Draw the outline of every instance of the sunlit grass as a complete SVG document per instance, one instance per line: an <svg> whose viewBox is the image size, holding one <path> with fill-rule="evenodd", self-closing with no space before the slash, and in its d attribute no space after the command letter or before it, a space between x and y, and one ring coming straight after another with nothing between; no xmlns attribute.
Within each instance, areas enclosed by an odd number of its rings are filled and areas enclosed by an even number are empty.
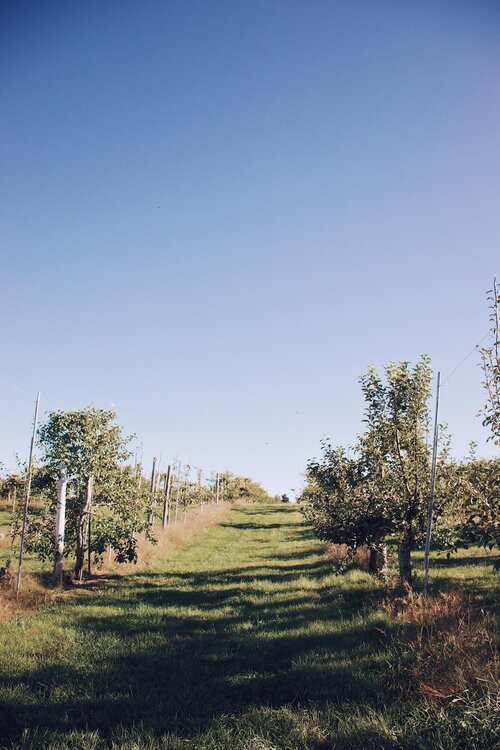
<svg viewBox="0 0 500 750"><path fill-rule="evenodd" d="M80 591L77 596L4 625L0 663L0 724L4 748L114 748L199 750L325 750L329 748L471 748L485 750L491 746L491 728L480 710L468 717L464 708L435 706L402 698L386 681L387 663L391 658L391 618L379 605L387 594L382 581L357 568L336 576L319 542L315 540L296 509L283 506L248 506L232 510L222 523L199 533L167 556L151 556L147 566L124 577L109 579L103 589ZM490 569L470 556L469 564L435 568L436 578L443 586L462 580L472 585L471 566L492 587L494 579ZM472 732L473 721L481 725L481 732Z"/></svg>

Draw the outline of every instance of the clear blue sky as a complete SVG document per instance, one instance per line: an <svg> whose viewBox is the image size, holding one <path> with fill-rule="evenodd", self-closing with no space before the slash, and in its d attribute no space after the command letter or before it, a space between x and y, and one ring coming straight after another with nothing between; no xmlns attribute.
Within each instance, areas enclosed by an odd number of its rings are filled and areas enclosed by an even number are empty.
<svg viewBox="0 0 500 750"><path fill-rule="evenodd" d="M445 377L489 329L485 293L500 265L500 8L496 2L251 1L77 0L4 2L0 5L0 304L1 308L0 459L12 468L14 454L27 455L33 401L4 381L31 395L42 390L42 411L114 405L124 429L138 434L147 463L162 450L164 462L175 455L210 469L226 468L259 479L272 493L298 487L307 459L318 454L320 437L328 434L336 444L352 441L361 427L362 401L357 377L369 366L429 353ZM466 452L469 439L478 439L483 455L493 450L476 414L483 401L478 358L474 353L442 388L442 413L454 435L457 456Z"/></svg>

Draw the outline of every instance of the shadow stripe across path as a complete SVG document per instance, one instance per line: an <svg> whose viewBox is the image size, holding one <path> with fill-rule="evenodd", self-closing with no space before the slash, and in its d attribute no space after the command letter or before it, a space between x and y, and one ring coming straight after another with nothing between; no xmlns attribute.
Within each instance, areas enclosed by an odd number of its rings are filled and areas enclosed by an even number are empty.
<svg viewBox="0 0 500 750"><path fill-rule="evenodd" d="M167 558L154 560L146 571L111 581L107 588L52 607L5 627L12 646L1 658L1 724L4 744L20 737L23 729L62 736L75 731L93 734L102 743L120 728L140 725L142 732L153 737L171 733L194 738L220 715L239 715L259 707L321 705L328 701L376 700L378 689L376 672L382 657L373 646L379 636L366 619L366 601L377 595L376 585L363 573L344 590L324 555L322 545L314 539L297 508L280 505L253 506L234 508L220 526L209 529Z"/></svg>

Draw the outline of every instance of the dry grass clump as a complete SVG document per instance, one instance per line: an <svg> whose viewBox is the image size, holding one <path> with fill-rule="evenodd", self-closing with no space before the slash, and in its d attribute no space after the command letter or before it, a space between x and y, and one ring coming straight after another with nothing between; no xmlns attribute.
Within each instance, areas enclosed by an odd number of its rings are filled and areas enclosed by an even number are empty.
<svg viewBox="0 0 500 750"><path fill-rule="evenodd" d="M406 597L386 602L383 608L397 627L397 633L392 643L391 675L395 686L409 694L417 694L431 700L444 700L456 702L465 702L473 695L495 692L500 675L493 617L482 610L476 610L460 591L427 598L427 603L421 595L409 592Z"/></svg>
<svg viewBox="0 0 500 750"><path fill-rule="evenodd" d="M24 614L30 611L34 611L61 598L63 594L63 590L54 589L48 588L42 576L27 573L23 573L21 587L17 598L15 591L15 574L8 578L4 578L0 579L0 623L6 622Z"/></svg>
<svg viewBox="0 0 500 750"><path fill-rule="evenodd" d="M344 544L336 544L329 542L325 543L327 557L336 566L344 566L348 564L353 563L362 568L367 570L369 566L370 552L368 548L364 546L357 548L353 555L351 548Z"/></svg>

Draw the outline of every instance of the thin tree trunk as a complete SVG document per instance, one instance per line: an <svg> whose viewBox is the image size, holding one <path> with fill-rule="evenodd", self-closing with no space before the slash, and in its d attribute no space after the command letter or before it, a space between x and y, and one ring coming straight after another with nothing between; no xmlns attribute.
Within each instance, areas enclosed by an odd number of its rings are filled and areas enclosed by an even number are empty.
<svg viewBox="0 0 500 750"><path fill-rule="evenodd" d="M380 546L370 548L369 567L369 573L380 573L384 572L387 568L387 545L382 545Z"/></svg>
<svg viewBox="0 0 500 750"><path fill-rule="evenodd" d="M411 545L408 539L405 536L400 543L398 550L398 558L401 582L411 588L413 580L412 577L411 552Z"/></svg>
<svg viewBox="0 0 500 750"><path fill-rule="evenodd" d="M74 572L74 576L76 580L81 580L85 561L85 533L87 526L92 494L92 476L89 476L87 483L85 502L78 519L77 530L76 562Z"/></svg>

